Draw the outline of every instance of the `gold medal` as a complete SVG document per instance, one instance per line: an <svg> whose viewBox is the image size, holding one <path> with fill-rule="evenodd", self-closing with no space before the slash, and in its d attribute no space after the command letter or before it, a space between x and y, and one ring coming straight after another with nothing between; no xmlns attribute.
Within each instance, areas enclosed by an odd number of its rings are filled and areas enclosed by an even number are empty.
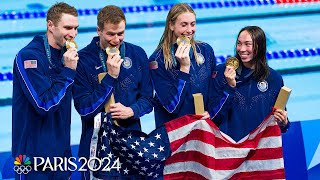
<svg viewBox="0 0 320 180"><path fill-rule="evenodd" d="M239 60L235 57L230 57L226 60L226 64L225 62L226 66L231 66L236 70L239 66Z"/></svg>
<svg viewBox="0 0 320 180"><path fill-rule="evenodd" d="M72 38L71 40L67 40L66 43L66 47L67 49L74 48L78 49L78 45L76 43Z"/></svg>
<svg viewBox="0 0 320 180"><path fill-rule="evenodd" d="M120 52L118 48L116 47L115 47L110 46L106 48L106 52L108 55L113 54L120 54Z"/></svg>
<svg viewBox="0 0 320 180"><path fill-rule="evenodd" d="M190 44L190 39L187 37L183 35L179 37L178 37L176 41L179 46L181 43L185 43Z"/></svg>

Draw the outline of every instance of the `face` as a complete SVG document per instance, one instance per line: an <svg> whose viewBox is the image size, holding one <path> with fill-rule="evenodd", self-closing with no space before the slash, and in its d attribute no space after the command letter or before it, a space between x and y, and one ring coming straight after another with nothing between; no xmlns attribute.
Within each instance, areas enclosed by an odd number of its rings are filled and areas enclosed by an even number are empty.
<svg viewBox="0 0 320 180"><path fill-rule="evenodd" d="M122 21L118 24L106 23L105 22L104 27L102 31L98 26L97 31L97 32L100 38L100 44L101 48L105 49L109 46L115 46L119 49L120 45L124 38L125 28L125 21Z"/></svg>
<svg viewBox="0 0 320 180"><path fill-rule="evenodd" d="M74 39L76 36L78 32L77 31L79 25L78 22L78 18L72 15L68 14L62 14L60 21L58 22L56 26L55 26L53 22L49 20L48 23L48 29L51 33L53 38L49 38L49 42L51 46L55 48L60 49L64 46L65 42L70 39Z"/></svg>
<svg viewBox="0 0 320 180"><path fill-rule="evenodd" d="M253 50L253 43L252 39L250 35L247 31L242 31L244 32L241 32L238 38L237 43L236 50L241 59L241 60L246 67L251 68L252 68L253 62L251 61L253 58L254 53Z"/></svg>
<svg viewBox="0 0 320 180"><path fill-rule="evenodd" d="M191 40L193 37L195 33L196 29L196 21L195 16L193 13L187 12L185 13L183 13L178 16L174 24L171 24L170 22L170 28L173 32L173 42L176 42L176 39L182 35L186 36Z"/></svg>

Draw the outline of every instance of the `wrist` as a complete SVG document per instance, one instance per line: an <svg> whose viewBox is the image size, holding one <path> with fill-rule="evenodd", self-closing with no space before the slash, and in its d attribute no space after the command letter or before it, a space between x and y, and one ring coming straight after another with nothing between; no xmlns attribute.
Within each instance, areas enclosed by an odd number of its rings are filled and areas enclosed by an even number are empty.
<svg viewBox="0 0 320 180"><path fill-rule="evenodd" d="M108 72L106 73L108 74L112 77L116 79L118 78L118 75L114 75Z"/></svg>
<svg viewBox="0 0 320 180"><path fill-rule="evenodd" d="M181 66L180 68L180 72L181 71L185 73L189 73L190 69L190 65L189 67L185 66Z"/></svg>

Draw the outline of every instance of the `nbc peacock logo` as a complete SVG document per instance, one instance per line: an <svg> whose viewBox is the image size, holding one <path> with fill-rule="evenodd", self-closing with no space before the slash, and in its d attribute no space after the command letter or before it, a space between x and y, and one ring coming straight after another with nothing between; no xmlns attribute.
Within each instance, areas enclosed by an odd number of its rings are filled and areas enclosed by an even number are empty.
<svg viewBox="0 0 320 180"><path fill-rule="evenodd" d="M21 155L21 154L15 158L14 164L14 168L13 168L16 173L21 174L28 174L32 169L31 165L30 158L25 155Z"/></svg>

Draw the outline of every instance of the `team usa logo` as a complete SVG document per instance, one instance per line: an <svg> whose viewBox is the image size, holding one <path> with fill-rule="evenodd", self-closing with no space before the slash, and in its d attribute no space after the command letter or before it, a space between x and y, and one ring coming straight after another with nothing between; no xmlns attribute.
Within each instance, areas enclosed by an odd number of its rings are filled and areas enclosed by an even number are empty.
<svg viewBox="0 0 320 180"><path fill-rule="evenodd" d="M132 67L132 61L129 57L125 57L122 65L123 65L124 68L128 69Z"/></svg>
<svg viewBox="0 0 320 180"><path fill-rule="evenodd" d="M268 85L267 81L263 80L264 81L259 81L257 84L257 88L262 92L263 92L267 91L268 87Z"/></svg>
<svg viewBox="0 0 320 180"><path fill-rule="evenodd" d="M19 174L28 174L32 169L31 165L30 158L25 155L20 155L16 157L14 163L14 168L13 168L16 173Z"/></svg>

